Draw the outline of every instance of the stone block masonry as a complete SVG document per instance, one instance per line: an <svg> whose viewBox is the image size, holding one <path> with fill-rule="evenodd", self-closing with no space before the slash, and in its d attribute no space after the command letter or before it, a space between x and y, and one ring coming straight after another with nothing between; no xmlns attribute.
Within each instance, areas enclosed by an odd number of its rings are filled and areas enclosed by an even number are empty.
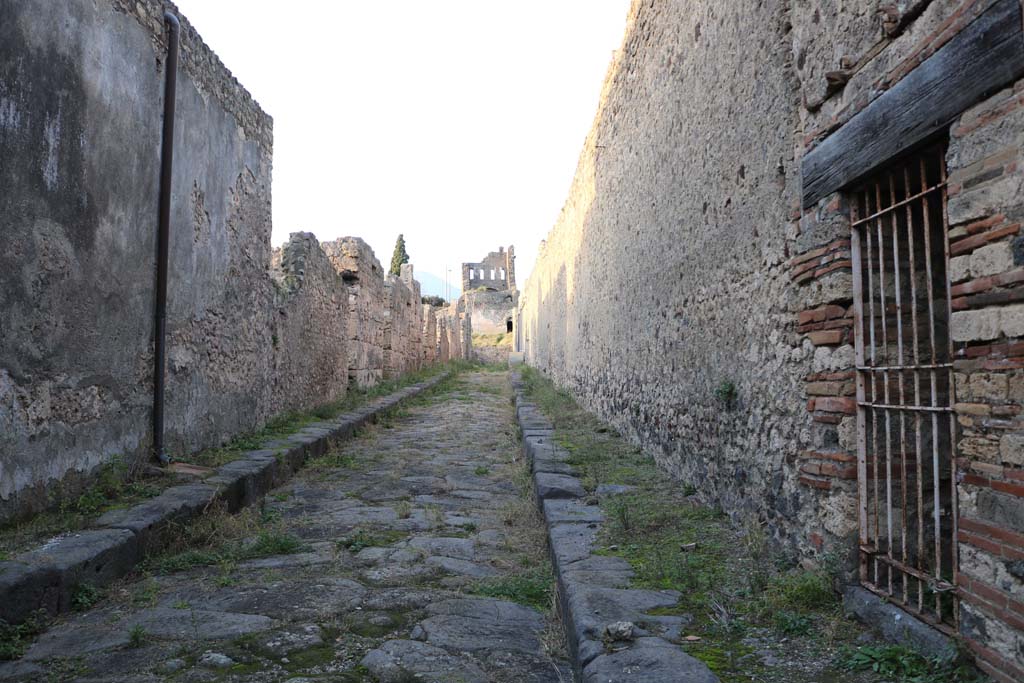
<svg viewBox="0 0 1024 683"><path fill-rule="evenodd" d="M919 0L911 2L690 2L634 2L624 40L609 69L594 125L584 145L570 193L519 299L520 339L527 360L655 455L668 474L680 478L737 518L756 516L795 557L812 564L830 554L849 559L852 580L858 541L858 417L851 196L845 185L804 209L801 162L856 117L898 87L910 74L941 71L955 53L957 36L978 21L1009 17L992 25L1021 44L1018 0ZM979 665L999 683L1024 680L1024 421L1024 383L1024 278L1022 141L1024 137L1024 89L1019 74L973 101L926 142L944 144L948 228L956 435L952 448L959 528L946 512L941 523L958 560L944 574L955 582L960 617L944 624L978 655ZM892 161L882 153L876 161L879 170Z"/></svg>
<svg viewBox="0 0 1024 683"><path fill-rule="evenodd" d="M0 524L75 497L94 469L116 457L142 463L151 458L151 434L156 216L166 33L162 12L175 6L155 0L62 3L62 21L54 21L52 4L41 0L11 0L0 3L0 222L5 228L0 263ZM181 458L259 427L276 414L312 408L344 397L351 381L363 387L437 360L437 328L426 317L411 267L387 279L368 245L354 236L320 246L312 234L296 232L281 249L271 249L272 122L182 16L182 42L178 84L169 270L166 438L170 454Z"/></svg>
<svg viewBox="0 0 1024 683"><path fill-rule="evenodd" d="M324 244L324 249L347 285L349 294L348 327L349 353L349 381L359 386L371 386L379 382L384 376L385 312L389 305L386 299L384 270L367 243L358 237L347 237Z"/></svg>

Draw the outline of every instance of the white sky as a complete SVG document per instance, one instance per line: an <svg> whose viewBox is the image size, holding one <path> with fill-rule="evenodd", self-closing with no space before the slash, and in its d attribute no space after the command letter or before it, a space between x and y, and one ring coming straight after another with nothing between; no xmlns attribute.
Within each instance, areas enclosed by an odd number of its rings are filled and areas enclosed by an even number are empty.
<svg viewBox="0 0 1024 683"><path fill-rule="evenodd" d="M458 284L461 261L477 261L500 245L515 244L520 287L532 268L537 247L555 221L565 199L580 150L595 113L604 73L622 38L630 0L290 0L176 0L181 11L274 120L273 244L280 245L291 231L312 231L321 241L352 234L367 240L387 268L397 234L403 233L415 268L444 278L447 266Z"/></svg>

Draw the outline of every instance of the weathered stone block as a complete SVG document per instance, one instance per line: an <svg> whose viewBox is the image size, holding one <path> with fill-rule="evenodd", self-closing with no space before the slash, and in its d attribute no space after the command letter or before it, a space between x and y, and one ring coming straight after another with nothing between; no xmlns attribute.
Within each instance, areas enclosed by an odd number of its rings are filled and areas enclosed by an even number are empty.
<svg viewBox="0 0 1024 683"><path fill-rule="evenodd" d="M534 474L535 489L538 500L543 501L548 499L565 498L580 498L585 496L585 491L577 478L566 475L539 472Z"/></svg>
<svg viewBox="0 0 1024 683"><path fill-rule="evenodd" d="M683 680L689 683L718 683L719 679L710 670L705 663L683 652L681 648L660 638L639 638L626 649L599 655L585 667L582 679L584 683L606 683L610 681L643 681L647 683L676 683Z"/></svg>
<svg viewBox="0 0 1024 683"><path fill-rule="evenodd" d="M951 283L956 283L964 281L971 277L971 272L970 265L971 259L970 255L951 257L949 267L949 275Z"/></svg>
<svg viewBox="0 0 1024 683"><path fill-rule="evenodd" d="M169 488L157 497L125 510L113 510L103 515L95 521L96 526L124 529L129 529L137 535L143 548L148 548L155 539L152 535L169 524L186 520L200 513L216 498L218 489L208 484L188 484Z"/></svg>
<svg viewBox="0 0 1024 683"><path fill-rule="evenodd" d="M948 204L948 219L951 226L959 225L990 216L997 213L1004 213L1020 206L1024 192L1024 175L1017 173L999 178L990 182L984 183L950 197Z"/></svg>
<svg viewBox="0 0 1024 683"><path fill-rule="evenodd" d="M84 531L53 541L44 547L19 556L19 561L56 574L59 593L57 608L61 612L70 609L72 593L77 585L83 582L98 586L105 585L127 573L141 558L141 545L135 533L127 529L102 529Z"/></svg>
<svg viewBox="0 0 1024 683"><path fill-rule="evenodd" d="M861 621L879 631L888 640L905 644L927 657L937 657L949 661L957 655L957 645L952 639L921 621L911 618L908 613L889 603L859 586L847 586L843 592L843 602L845 610L855 615Z"/></svg>
<svg viewBox="0 0 1024 683"><path fill-rule="evenodd" d="M950 332L953 340L960 342L994 339L1000 335L1000 317L998 309L984 309L968 311L957 311L952 313Z"/></svg>
<svg viewBox="0 0 1024 683"><path fill-rule="evenodd" d="M1000 331L1008 337L1017 337L1024 336L1024 304L1018 304L1003 307L999 309Z"/></svg>
<svg viewBox="0 0 1024 683"><path fill-rule="evenodd" d="M59 611L62 594L61 583L62 577L57 568L52 566L12 561L0 562L0 611L0 619L11 624L20 624L36 610L42 609L51 614L55 614Z"/></svg>
<svg viewBox="0 0 1024 683"><path fill-rule="evenodd" d="M1005 374L993 373L975 373L970 376L970 396L975 400L980 400L1001 401L1007 399L1008 387L1008 379Z"/></svg>
<svg viewBox="0 0 1024 683"><path fill-rule="evenodd" d="M981 247L973 252L970 257L970 272L972 277L980 277L1002 273L1014 267L1012 250L1010 242L1000 242Z"/></svg>
<svg viewBox="0 0 1024 683"><path fill-rule="evenodd" d="M1000 440L999 445L1001 460L1005 463L1016 466L1024 466L1024 434L1018 433L1005 434Z"/></svg>

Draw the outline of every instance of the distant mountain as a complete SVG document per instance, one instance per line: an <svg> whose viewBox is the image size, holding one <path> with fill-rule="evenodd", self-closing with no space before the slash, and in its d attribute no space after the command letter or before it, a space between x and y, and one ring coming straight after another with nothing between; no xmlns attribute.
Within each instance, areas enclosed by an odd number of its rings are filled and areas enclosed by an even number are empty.
<svg viewBox="0 0 1024 683"><path fill-rule="evenodd" d="M421 271L415 271L414 275L421 285L421 294L424 296L440 296L446 298L445 283L444 279L430 273ZM457 299L461 294L461 281L456 282L449 280L450 300Z"/></svg>

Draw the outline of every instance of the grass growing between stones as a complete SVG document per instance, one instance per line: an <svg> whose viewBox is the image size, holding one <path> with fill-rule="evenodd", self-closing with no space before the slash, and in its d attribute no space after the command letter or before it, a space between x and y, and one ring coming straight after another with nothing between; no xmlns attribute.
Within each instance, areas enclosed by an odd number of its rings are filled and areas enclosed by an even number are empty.
<svg viewBox="0 0 1024 683"><path fill-rule="evenodd" d="M514 335L505 333L489 334L474 333L472 336L473 347L503 347L512 348L514 340Z"/></svg>
<svg viewBox="0 0 1024 683"><path fill-rule="evenodd" d="M680 603L662 613L688 616L691 620L679 645L691 655L704 661L724 683L748 683L754 681L785 681L791 683L832 680L854 683L882 680L876 671L845 666L840 654L867 636L864 627L844 617L829 568L801 568L774 550L760 525L753 521L740 528L719 511L699 503L696 489L674 480L656 466L654 460L623 440L615 431L579 407L572 397L528 366L521 372L529 396L554 423L554 441L569 451L586 489L593 494L603 484L631 485L626 494L591 496L607 517L599 539L600 553L622 557L634 567L634 587L680 591ZM952 683L957 678L925 679L928 683Z"/></svg>
<svg viewBox="0 0 1024 683"><path fill-rule="evenodd" d="M206 467L217 467L239 458L243 452L261 448L265 442L286 437L317 421L332 419L342 414L363 407L372 401L412 385L428 380L443 372L460 370L455 363L433 365L397 378L382 381L374 386L365 388L350 386L345 396L339 400L330 402L308 411L294 411L282 414L271 419L260 429L237 437L221 447L207 449L189 458L191 463Z"/></svg>
<svg viewBox="0 0 1024 683"><path fill-rule="evenodd" d="M899 683L973 683L985 680L976 670L961 661L948 661L925 658L905 647L893 645L856 647L847 647L842 650L839 661L841 667L847 671L869 671L877 674L885 679Z"/></svg>
<svg viewBox="0 0 1024 683"><path fill-rule="evenodd" d="M508 600L534 608L544 613L551 607L552 597L553 575L549 567L543 566L522 573L490 579L486 579L479 582L473 587L472 592L478 595Z"/></svg>
<svg viewBox="0 0 1024 683"><path fill-rule="evenodd" d="M36 545L48 538L75 531L88 527L93 519L111 510L129 507L157 495L165 488L175 483L173 477L156 473L154 468L146 468L143 463L132 463L122 457L116 457L109 462L99 467L91 476L92 483L82 491L76 492L58 490L54 495L56 503L53 509L36 515L30 518L0 527L0 559L7 559Z"/></svg>
<svg viewBox="0 0 1024 683"><path fill-rule="evenodd" d="M385 529L358 528L348 535L336 542L337 546L355 554L368 547L387 547L408 537L409 533L404 531Z"/></svg>
<svg viewBox="0 0 1024 683"><path fill-rule="evenodd" d="M158 495L167 488L181 482L175 476L161 473L144 462L131 463L123 458L116 458L89 475L91 484L83 490L73 494L57 490L54 495L55 504L52 509L23 520L0 527L0 560L8 559L35 546L52 537L89 527L97 517L111 510L126 508ZM291 412L274 417L261 428L236 437L222 446L206 449L190 457L176 457L203 467L215 468L240 458L245 451L260 449L265 442L286 437L308 425L363 407L372 401L414 384L425 381L443 372L458 373L478 366L468 361L453 361L446 364L437 364L367 388L350 387L345 397L309 411Z"/></svg>
<svg viewBox="0 0 1024 683"><path fill-rule="evenodd" d="M220 566L223 575L229 574L237 562L271 556L293 554L303 550L303 543L296 537L286 532L276 518L252 507L233 515L220 508L212 510L188 524L174 528L167 533L168 542L162 552L147 559L143 565L143 570L166 574L202 566Z"/></svg>
<svg viewBox="0 0 1024 683"><path fill-rule="evenodd" d="M44 611L40 610L18 625L11 625L0 619L0 661L14 660L20 658L35 637L46 629L50 618Z"/></svg>

